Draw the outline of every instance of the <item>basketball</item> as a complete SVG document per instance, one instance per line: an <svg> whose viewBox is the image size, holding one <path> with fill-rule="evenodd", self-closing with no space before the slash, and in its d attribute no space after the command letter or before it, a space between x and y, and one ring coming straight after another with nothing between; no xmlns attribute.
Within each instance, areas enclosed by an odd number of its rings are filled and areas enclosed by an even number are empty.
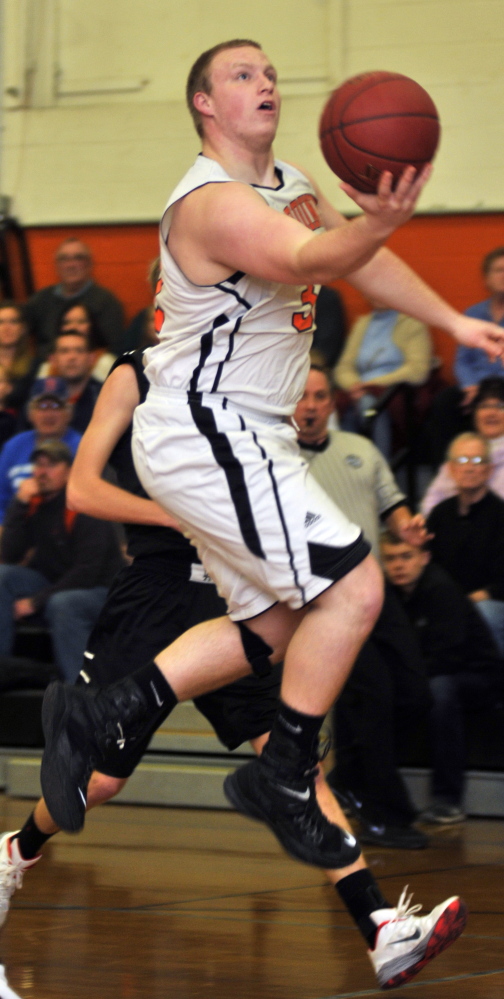
<svg viewBox="0 0 504 999"><path fill-rule="evenodd" d="M322 152L329 167L341 179L362 192L374 193L381 173L385 170L391 171L395 184L407 165L413 165L418 171L433 158L439 141L440 125L436 107L426 90L410 78L400 74L384 71L375 71L355 76L347 80L331 94L322 113L319 126L319 134Z"/></svg>

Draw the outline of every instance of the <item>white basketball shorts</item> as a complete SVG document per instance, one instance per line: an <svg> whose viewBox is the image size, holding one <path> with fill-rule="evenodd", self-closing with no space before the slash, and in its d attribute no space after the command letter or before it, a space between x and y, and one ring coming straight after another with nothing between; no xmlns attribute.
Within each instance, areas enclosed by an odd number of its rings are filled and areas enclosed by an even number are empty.
<svg viewBox="0 0 504 999"><path fill-rule="evenodd" d="M250 411L237 411L224 397L201 395L189 403L186 394L151 386L147 399L134 413L133 454L137 473L148 494L179 521L226 602L232 620L249 620L281 601L293 609L301 608L360 563L370 550L358 527L350 522L312 478L298 448L295 432L287 423Z"/></svg>

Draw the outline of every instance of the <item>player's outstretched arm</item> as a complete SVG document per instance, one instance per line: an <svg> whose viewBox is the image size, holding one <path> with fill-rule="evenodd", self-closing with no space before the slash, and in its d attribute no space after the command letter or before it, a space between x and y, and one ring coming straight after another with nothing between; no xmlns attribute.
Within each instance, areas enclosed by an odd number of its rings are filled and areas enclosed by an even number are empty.
<svg viewBox="0 0 504 999"><path fill-rule="evenodd" d="M123 364L112 372L102 387L94 409L92 418L82 438L72 467L67 489L67 502L72 509L101 519L126 523L138 523L178 528L177 522L167 514L154 501L138 497L103 479L102 474L115 446L132 421L134 410L140 400L135 372L129 364Z"/></svg>
<svg viewBox="0 0 504 999"><path fill-rule="evenodd" d="M264 280L290 284L325 283L354 271L369 261L392 232L411 217L416 201L428 175L428 171L417 177L413 168L407 168L395 191L391 191L391 175L383 174L377 196L367 196L367 206L364 214L348 222L335 213L333 218L337 219L325 233L314 233L294 219L272 209L251 186L242 183L209 184L192 192L175 205L169 239L171 253L188 278L198 284L213 283L238 270Z"/></svg>
<svg viewBox="0 0 504 999"><path fill-rule="evenodd" d="M381 248L367 264L352 274L347 275L346 279L367 297L377 298L390 307L418 319L428 325L444 329L462 344L483 349L492 360L504 354L504 329L498 325L469 317L461 314L444 300L413 271L407 264L386 248Z"/></svg>

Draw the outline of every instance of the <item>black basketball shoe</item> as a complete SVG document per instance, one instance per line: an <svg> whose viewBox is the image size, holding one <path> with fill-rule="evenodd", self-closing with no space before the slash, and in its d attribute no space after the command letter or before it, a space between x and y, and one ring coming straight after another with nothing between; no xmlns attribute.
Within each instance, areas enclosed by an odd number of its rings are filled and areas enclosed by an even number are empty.
<svg viewBox="0 0 504 999"><path fill-rule="evenodd" d="M63 831L78 832L84 823L87 800L87 785L92 772L106 759L108 749L113 746L123 749L144 732L147 718L147 703L144 695L134 680L128 678L108 688L73 686L57 682L50 684L45 693L42 710L42 719L45 741L41 772L42 793L52 818Z"/></svg>
<svg viewBox="0 0 504 999"><path fill-rule="evenodd" d="M251 761L227 776L224 782L224 791L229 801L239 812L251 818L263 821L269 826L287 852L296 859L327 869L346 867L355 862L361 853L359 845L351 833L330 822L321 811L316 800L315 781L319 760L313 760L311 766L294 779L273 757L266 746L260 757Z"/></svg>

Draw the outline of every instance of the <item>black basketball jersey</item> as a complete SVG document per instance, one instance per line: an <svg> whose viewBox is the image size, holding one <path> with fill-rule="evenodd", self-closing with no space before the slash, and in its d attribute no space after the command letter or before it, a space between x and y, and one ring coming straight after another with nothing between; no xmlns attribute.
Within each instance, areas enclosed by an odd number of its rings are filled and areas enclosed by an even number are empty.
<svg viewBox="0 0 504 999"><path fill-rule="evenodd" d="M182 563L189 568L190 564L199 562L196 550L180 532L167 527L137 524L125 524L129 555L133 557L157 554L162 555L169 554L174 562ZM131 449L132 425L130 425L119 440L110 456L109 462L116 474L118 485L129 492L140 497L149 498L139 480L134 467ZM118 358L112 367L111 372L124 363L131 365L135 372L140 395L140 402L144 402L149 388L149 383L144 373L143 362L143 350L139 349L125 354Z"/></svg>

